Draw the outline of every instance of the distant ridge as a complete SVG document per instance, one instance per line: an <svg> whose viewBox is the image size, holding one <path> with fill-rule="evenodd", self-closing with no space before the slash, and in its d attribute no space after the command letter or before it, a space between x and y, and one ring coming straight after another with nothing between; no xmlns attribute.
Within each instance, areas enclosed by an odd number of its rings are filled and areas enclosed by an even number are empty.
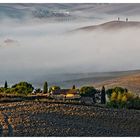
<svg viewBox="0 0 140 140"><path fill-rule="evenodd" d="M126 75L116 78L109 80L108 80L94 84L94 86L99 88L100 86L100 88L104 85L107 89L110 88L118 86L126 88L133 92L139 96L140 96L140 73L133 73L135 74L131 73L133 74Z"/></svg>
<svg viewBox="0 0 140 140"><path fill-rule="evenodd" d="M91 31L99 29L104 30L112 30L116 29L131 28L140 28L140 22L138 21L120 21L114 20L116 21L111 21L107 22L97 25L88 26L79 28L74 30L75 31Z"/></svg>

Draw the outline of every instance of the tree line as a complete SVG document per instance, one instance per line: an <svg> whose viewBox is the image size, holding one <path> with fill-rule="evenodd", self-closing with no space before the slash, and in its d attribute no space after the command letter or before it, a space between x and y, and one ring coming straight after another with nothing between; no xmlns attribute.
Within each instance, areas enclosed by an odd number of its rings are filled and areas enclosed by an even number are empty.
<svg viewBox="0 0 140 140"><path fill-rule="evenodd" d="M131 108L140 109L140 97L129 91L126 88L118 87L111 88L106 90L104 86L103 86L101 90L97 89L92 86L84 86L80 88L76 88L76 87L74 84L71 89L78 90L81 97L88 97L92 98L94 103L96 103L96 99L99 98L101 104L105 104L108 106L106 107L121 108ZM31 84L27 82L20 82L9 87L7 82L6 80L3 87L0 87L0 93L9 94L21 95L25 96L29 95L34 91L35 95L37 93L41 93L46 94L56 90L60 90L61 88L58 86L54 86L48 87L48 83L46 80L43 85L43 90L42 90L39 88L35 89L32 84ZM108 97L108 101L106 101L106 97Z"/></svg>

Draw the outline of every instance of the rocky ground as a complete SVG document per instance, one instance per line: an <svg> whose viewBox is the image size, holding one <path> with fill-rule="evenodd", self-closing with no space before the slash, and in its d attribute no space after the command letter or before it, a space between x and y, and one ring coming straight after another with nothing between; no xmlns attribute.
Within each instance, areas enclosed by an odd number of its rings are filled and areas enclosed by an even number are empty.
<svg viewBox="0 0 140 140"><path fill-rule="evenodd" d="M90 106L58 104L51 103L37 102L16 102L12 103L0 103L0 136L88 136L127 136L140 136L140 111L136 110L122 110L102 108Z"/></svg>

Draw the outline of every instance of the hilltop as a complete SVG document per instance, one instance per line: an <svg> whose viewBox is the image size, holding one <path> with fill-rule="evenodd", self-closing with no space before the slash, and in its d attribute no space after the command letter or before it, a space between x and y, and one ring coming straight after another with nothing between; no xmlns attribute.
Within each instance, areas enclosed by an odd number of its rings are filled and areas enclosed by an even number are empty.
<svg viewBox="0 0 140 140"><path fill-rule="evenodd" d="M111 21L96 25L82 27L74 30L75 31L87 31L102 30L109 30L120 29L135 28L139 28L140 30L140 22L136 21L120 21L114 20L116 21Z"/></svg>

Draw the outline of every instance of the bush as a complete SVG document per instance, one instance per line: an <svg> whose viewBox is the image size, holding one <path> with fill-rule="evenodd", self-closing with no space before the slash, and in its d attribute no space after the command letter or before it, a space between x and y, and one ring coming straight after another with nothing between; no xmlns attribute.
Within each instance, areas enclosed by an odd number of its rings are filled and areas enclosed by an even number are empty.
<svg viewBox="0 0 140 140"><path fill-rule="evenodd" d="M119 91L117 98L118 101L121 101L122 100L122 96L123 96Z"/></svg>
<svg viewBox="0 0 140 140"><path fill-rule="evenodd" d="M40 88L36 88L38 89L35 89L34 93L42 93L42 90Z"/></svg>
<svg viewBox="0 0 140 140"><path fill-rule="evenodd" d="M118 108L116 101L109 101L111 102L107 102L107 107L114 108Z"/></svg>
<svg viewBox="0 0 140 140"><path fill-rule="evenodd" d="M4 87L0 87L0 93L4 93L5 89Z"/></svg>
<svg viewBox="0 0 140 140"><path fill-rule="evenodd" d="M58 86L51 86L49 89L49 93L56 90L60 90L60 87Z"/></svg>
<svg viewBox="0 0 140 140"><path fill-rule="evenodd" d="M118 93L114 92L111 94L110 101L115 101L117 98L117 94Z"/></svg>
<svg viewBox="0 0 140 140"><path fill-rule="evenodd" d="M110 99L112 93L114 92L118 94L119 93L123 94L124 93L129 91L125 88L120 87L117 87L109 89L106 91L106 93Z"/></svg>
<svg viewBox="0 0 140 140"><path fill-rule="evenodd" d="M109 95L111 95L109 99L109 102L107 104L108 107L117 108L127 108L136 109L140 109L140 99L139 97L135 97L133 93L129 92L128 91L128 90L121 91L119 90L115 90L117 91L110 89L112 90L109 90L113 92Z"/></svg>
<svg viewBox="0 0 140 140"><path fill-rule="evenodd" d="M122 102L127 102L128 99L126 95L123 95L121 101Z"/></svg>
<svg viewBox="0 0 140 140"><path fill-rule="evenodd" d="M130 100L127 105L127 108L132 109L140 109L140 97L135 97L135 98Z"/></svg>
<svg viewBox="0 0 140 140"><path fill-rule="evenodd" d="M5 91L5 93L11 93L11 89L9 88L8 87Z"/></svg>

